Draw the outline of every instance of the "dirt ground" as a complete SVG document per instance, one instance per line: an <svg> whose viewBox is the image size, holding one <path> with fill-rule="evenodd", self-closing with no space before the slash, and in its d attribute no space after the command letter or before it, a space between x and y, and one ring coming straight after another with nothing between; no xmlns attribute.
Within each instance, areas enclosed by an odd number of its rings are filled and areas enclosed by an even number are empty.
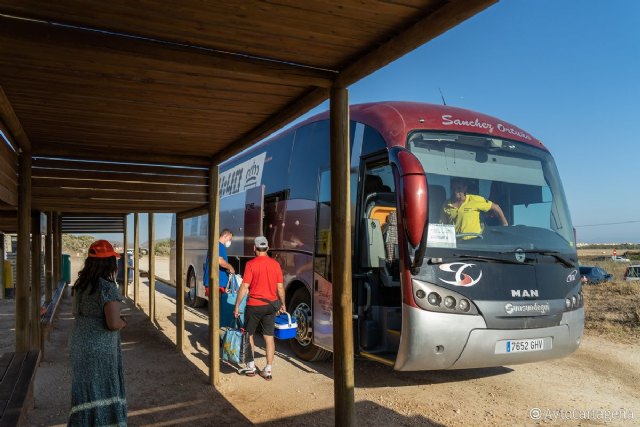
<svg viewBox="0 0 640 427"><path fill-rule="evenodd" d="M568 358L532 364L485 369L401 373L371 361L355 360L355 391L357 424L366 426L391 425L409 426L514 425L618 425L635 426L640 424L640 346L639 342L621 343L588 333L578 351ZM331 362L307 363L294 359L286 344L278 341L273 381L239 376L233 366L222 363L221 386L217 391L206 385L207 338L206 309L186 309L186 357L181 357L175 349L175 289L157 282L157 323L149 322L145 314L128 303L124 309L132 321L122 334L130 425L245 425L326 426L333 425L333 387ZM69 408L70 376L66 344L72 323L69 298L62 301L61 310L36 379L35 407L29 414L28 426L64 425ZM140 309L147 313L148 289L144 278L140 287ZM264 367L264 358L260 352L257 362L258 367Z"/></svg>

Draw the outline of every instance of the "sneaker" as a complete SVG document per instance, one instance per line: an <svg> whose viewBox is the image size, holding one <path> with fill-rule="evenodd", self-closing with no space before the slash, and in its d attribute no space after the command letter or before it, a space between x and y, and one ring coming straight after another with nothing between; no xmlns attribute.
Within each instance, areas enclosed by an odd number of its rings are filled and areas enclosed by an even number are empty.
<svg viewBox="0 0 640 427"><path fill-rule="evenodd" d="M245 375L249 377L252 377L256 375L256 369L254 368L243 368L238 371L238 373L241 375Z"/></svg>
<svg viewBox="0 0 640 427"><path fill-rule="evenodd" d="M260 376L264 378L264 379L269 381L272 380L272 375L271 371L260 371Z"/></svg>

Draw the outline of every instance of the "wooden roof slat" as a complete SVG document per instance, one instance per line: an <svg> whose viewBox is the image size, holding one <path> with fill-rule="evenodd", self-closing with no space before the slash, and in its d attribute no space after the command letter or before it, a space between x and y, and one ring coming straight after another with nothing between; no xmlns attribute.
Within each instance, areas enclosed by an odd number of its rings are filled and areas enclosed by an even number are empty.
<svg viewBox="0 0 640 427"><path fill-rule="evenodd" d="M203 155L199 156L181 154L177 148L175 153L162 151L153 146L146 152L138 150L121 148L116 151L112 150L105 150L103 146L95 147L87 146L77 143L70 143L67 141L56 141L55 143L49 144L41 144L38 148L37 153L42 156L69 156L69 153L73 153L73 157L79 159L109 161L119 162L124 159L134 162L140 162L161 163L169 165L192 166L202 167L210 165L210 158ZM117 140L110 140L112 147L118 147ZM153 182L149 176L144 181ZM176 144L185 142L178 139ZM119 179L115 177L110 178L106 177L103 179ZM150 145L154 142L150 140Z"/></svg>
<svg viewBox="0 0 640 427"><path fill-rule="evenodd" d="M64 188L52 188L34 187L32 190L33 197L41 196L48 197L58 196L62 198L71 197L83 199L124 200L149 201L168 201L202 203L206 203L206 195L202 194L163 193L136 191L129 190L125 191L94 189L80 189L74 188L70 189Z"/></svg>
<svg viewBox="0 0 640 427"><path fill-rule="evenodd" d="M182 167L171 167L141 164L119 163L111 163L84 161L78 161L47 158L35 158L32 163L34 168L46 168L95 171L120 172L161 175L165 175L188 176L204 178L208 179L208 170L204 168Z"/></svg>
<svg viewBox="0 0 640 427"><path fill-rule="evenodd" d="M187 176L165 175L147 175L134 172L108 172L102 171L80 170L49 169L39 168L34 168L32 178L34 180L40 179L59 178L73 180L101 181L119 183L123 182L134 183L181 184L198 185L198 186L207 185L208 178L194 176L192 177Z"/></svg>
<svg viewBox="0 0 640 427"><path fill-rule="evenodd" d="M67 179L43 178L34 178L32 184L32 188L54 188L77 189L97 189L127 191L138 192L157 193L176 194L195 194L206 195L208 192L208 186L204 185L182 185L134 182L118 181L107 181L89 180Z"/></svg>
<svg viewBox="0 0 640 427"><path fill-rule="evenodd" d="M67 198L66 200L54 197L34 197L32 203L33 210L45 210L84 213L118 213L147 212L177 212L197 206L201 205L201 203L184 202L175 202L157 201L152 204L147 201L123 200L94 200Z"/></svg>
<svg viewBox="0 0 640 427"><path fill-rule="evenodd" d="M31 109L31 110L40 109L40 114L45 117L49 115L53 118L64 118L66 112L75 119L82 120L108 120L121 128L130 126L131 118L135 113L143 116L135 121L141 126L160 126L167 125L167 121L162 117L172 117L172 123L181 128L185 134L190 134L189 130L191 126L202 128L213 123L219 125L231 121L251 123L251 117L248 113L206 112L161 106L153 106L130 103L119 103L102 100L95 104L86 100L82 103L69 101L75 97L62 95L55 101L55 105L44 104L36 99L25 102L15 102L14 107L17 111ZM256 113L252 118L259 119L267 117Z"/></svg>

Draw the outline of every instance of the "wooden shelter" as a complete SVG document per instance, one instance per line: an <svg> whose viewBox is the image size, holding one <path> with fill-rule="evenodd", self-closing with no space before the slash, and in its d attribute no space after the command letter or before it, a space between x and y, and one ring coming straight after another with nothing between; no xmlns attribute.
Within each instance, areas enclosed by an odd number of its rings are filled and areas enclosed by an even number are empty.
<svg viewBox="0 0 640 427"><path fill-rule="evenodd" d="M348 86L488 7L497 0L316 1L144 2L117 0L111 2L0 0L0 146L0 231L18 231L19 263L16 291L18 347L29 348L25 333L29 321L28 300L30 285L28 263L31 210L49 213L49 234L59 236L46 240L54 257L51 277L59 278L60 231L78 229L102 231L120 227L122 215L134 212L177 212L180 220L190 215L206 213L217 219L217 165L299 116L331 96L332 158L333 254L344 254L344 259L335 259L334 310L336 421L342 424L354 423L350 272L348 236L348 148ZM211 379L217 382L216 328L212 328ZM178 342L181 347L183 299L178 291ZM84 223L76 215L101 214ZM70 213L77 217L73 227L66 228ZM210 325L218 318L212 310Z"/></svg>

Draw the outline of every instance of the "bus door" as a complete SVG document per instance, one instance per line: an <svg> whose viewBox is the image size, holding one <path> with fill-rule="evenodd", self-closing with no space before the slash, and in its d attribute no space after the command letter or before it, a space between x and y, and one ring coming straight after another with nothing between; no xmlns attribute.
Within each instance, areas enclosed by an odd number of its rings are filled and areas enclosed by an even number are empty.
<svg viewBox="0 0 640 427"><path fill-rule="evenodd" d="M384 363L391 364L398 348L401 326L401 296L399 268L400 264L398 243L397 210L394 176L386 157L375 156L365 161L360 179L361 185L360 201L357 216L358 226L356 255L357 273L354 277L359 278L357 307L360 354L366 356L371 355Z"/></svg>

